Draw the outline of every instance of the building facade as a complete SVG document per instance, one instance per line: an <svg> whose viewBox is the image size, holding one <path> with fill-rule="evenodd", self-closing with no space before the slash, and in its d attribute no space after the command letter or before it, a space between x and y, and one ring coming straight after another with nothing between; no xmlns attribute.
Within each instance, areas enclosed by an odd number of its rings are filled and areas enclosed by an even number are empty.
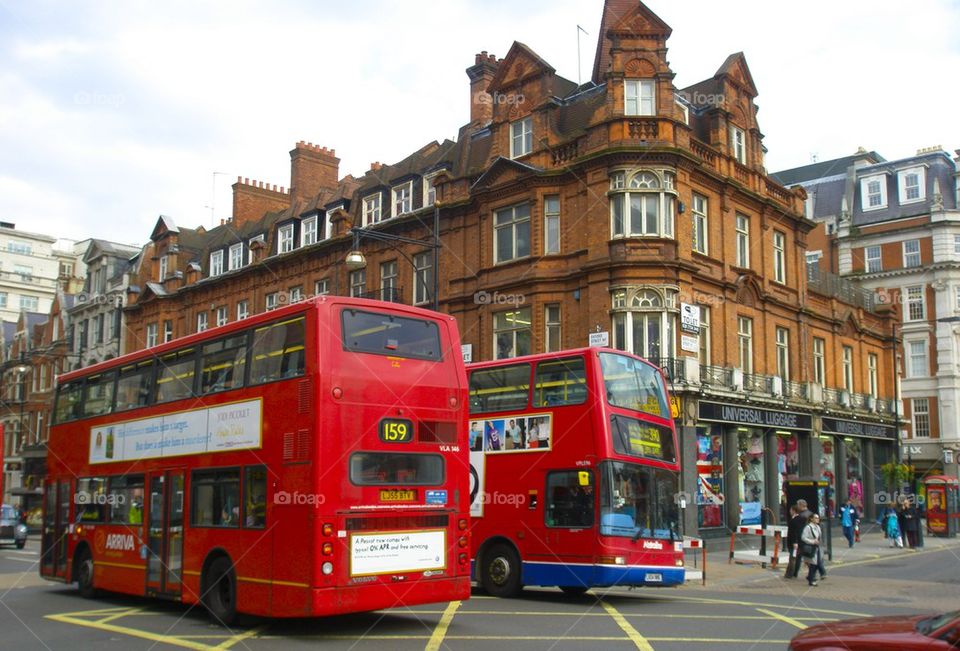
<svg viewBox="0 0 960 651"><path fill-rule="evenodd" d="M938 146L919 150L915 156L888 162L873 152L778 173L782 181L804 185L809 195L817 197L817 218L829 216L823 227L822 253L830 266L891 306L898 318L897 335L899 362L897 367L903 406L902 459L917 467L918 474L957 474L957 459L960 454L960 211L958 205L960 151L954 160ZM821 255L821 249L807 254Z"/></svg>
<svg viewBox="0 0 960 651"><path fill-rule="evenodd" d="M884 489L877 468L895 455L891 316L885 305L843 297L844 287L811 287L807 281L805 253L814 222L804 216L805 191L787 189L766 174L753 80L743 54L732 54L708 80L677 89L666 55L671 28L639 1L606 0L592 79L580 86L563 78L529 47L516 42L502 59L483 51L469 68L470 118L455 141L431 142L393 166L376 163L361 177L340 177L335 152L304 142L293 148L289 189L240 178L234 186L234 219L213 229L186 229L161 216L141 256L125 304L127 352L318 294L363 295L438 308L458 318L466 353L475 361L586 345L590 334L659 363L673 384L675 417L681 433L684 490L692 496L684 517L685 530L719 534L766 511L776 520L784 517L783 481L797 476L829 479L831 501L853 495L872 513L872 493ZM358 249L363 263L346 265L347 253Z"/></svg>

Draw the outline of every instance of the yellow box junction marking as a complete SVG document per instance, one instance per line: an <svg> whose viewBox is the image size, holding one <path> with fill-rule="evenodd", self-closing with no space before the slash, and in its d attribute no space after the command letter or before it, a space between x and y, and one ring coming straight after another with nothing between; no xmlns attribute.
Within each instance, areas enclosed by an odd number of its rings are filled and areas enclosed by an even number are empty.
<svg viewBox="0 0 960 651"><path fill-rule="evenodd" d="M459 601L452 601L446 607L425 648L425 651L438 651L442 645L449 626L455 615L457 610L462 603Z"/></svg>
<svg viewBox="0 0 960 651"><path fill-rule="evenodd" d="M606 601L602 599L601 604L605 610L614 620L626 634L636 647L642 651L654 651L650 644L626 619L617 609Z"/></svg>
<svg viewBox="0 0 960 651"><path fill-rule="evenodd" d="M807 628L807 626L796 619L762 608L757 608L758 611L776 619L801 629L801 630Z"/></svg>

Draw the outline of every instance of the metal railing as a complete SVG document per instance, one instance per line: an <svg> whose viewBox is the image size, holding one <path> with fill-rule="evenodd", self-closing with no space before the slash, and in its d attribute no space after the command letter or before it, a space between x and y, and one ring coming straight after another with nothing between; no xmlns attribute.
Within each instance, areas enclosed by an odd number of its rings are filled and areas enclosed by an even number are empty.
<svg viewBox="0 0 960 651"><path fill-rule="evenodd" d="M790 381L784 382L784 396L790 399L807 401L807 395L804 383Z"/></svg>
<svg viewBox="0 0 960 651"><path fill-rule="evenodd" d="M861 287L856 283L832 273L819 270L815 264L807 264L807 283L809 289L828 296L833 296L846 303L852 304L872 312L876 312L877 304L876 293Z"/></svg>
<svg viewBox="0 0 960 651"><path fill-rule="evenodd" d="M771 388L771 377L769 376L756 374L745 374L743 376L744 389L747 391L762 393L772 393Z"/></svg>
<svg viewBox="0 0 960 651"><path fill-rule="evenodd" d="M728 387L732 384L732 369L724 367L700 365L700 380L702 384L706 385Z"/></svg>
<svg viewBox="0 0 960 651"><path fill-rule="evenodd" d="M654 364L659 366L662 370L668 381L672 383L686 381L685 364L683 358L677 358L666 357L662 358L650 358L649 361Z"/></svg>

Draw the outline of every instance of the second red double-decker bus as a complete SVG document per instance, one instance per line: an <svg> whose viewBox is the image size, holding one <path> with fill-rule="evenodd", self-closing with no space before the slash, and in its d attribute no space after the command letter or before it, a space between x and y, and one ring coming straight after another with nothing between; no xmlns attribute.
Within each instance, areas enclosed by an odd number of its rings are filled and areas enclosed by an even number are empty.
<svg viewBox="0 0 960 651"><path fill-rule="evenodd" d="M682 537L678 534L677 509L678 473L677 442L665 381L659 369L638 357L615 350L590 348L468 365L472 480L472 553L477 581L491 594L510 597L524 585L557 586L572 594L580 594L593 586L674 586L684 581Z"/></svg>
<svg viewBox="0 0 960 651"><path fill-rule="evenodd" d="M228 624L238 612L278 617L326 615L469 597L467 462L464 371L455 319L417 308L360 299L323 297L266 313L64 375L58 382L54 423L50 434L44 503L41 576L77 584L85 596L98 589L203 603L217 619Z"/></svg>

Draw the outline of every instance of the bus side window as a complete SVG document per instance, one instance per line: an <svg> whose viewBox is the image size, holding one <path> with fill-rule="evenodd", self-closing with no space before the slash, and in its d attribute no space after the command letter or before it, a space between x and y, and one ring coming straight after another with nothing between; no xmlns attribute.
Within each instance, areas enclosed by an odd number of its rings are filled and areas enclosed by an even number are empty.
<svg viewBox="0 0 960 651"><path fill-rule="evenodd" d="M197 471L193 473L191 482L192 492L191 525L196 526L239 527L240 513L240 474L238 469L219 469L221 470Z"/></svg>
<svg viewBox="0 0 960 651"><path fill-rule="evenodd" d="M530 364L519 364L514 366L486 369L477 369L470 374L470 413L474 414L523 409L527 407L529 395Z"/></svg>
<svg viewBox="0 0 960 651"><path fill-rule="evenodd" d="M264 528L266 524L266 478L267 474L265 466L246 467L244 478L244 528Z"/></svg>
<svg viewBox="0 0 960 651"><path fill-rule="evenodd" d="M122 367L117 384L116 396L116 411L123 411L148 405L150 396L150 386L153 364L153 360L146 360L137 363Z"/></svg>
<svg viewBox="0 0 960 651"><path fill-rule="evenodd" d="M587 399L587 393L584 363L582 356L562 359L545 361L537 364L535 380L533 406L537 407L582 404Z"/></svg>
<svg viewBox="0 0 960 651"><path fill-rule="evenodd" d="M116 375L114 371L90 376L86 380L84 389L83 410L83 417L92 417L107 414L113 412L114 382Z"/></svg>
<svg viewBox="0 0 960 651"><path fill-rule="evenodd" d="M160 365L155 388L155 402L160 403L191 397L193 393L195 369L195 352L192 348L163 355L160 360Z"/></svg>
<svg viewBox="0 0 960 651"><path fill-rule="evenodd" d="M551 472L547 476L545 512L546 526L551 527L582 528L592 526L595 518L595 496L592 472L572 470Z"/></svg>
<svg viewBox="0 0 960 651"><path fill-rule="evenodd" d="M246 362L247 344L247 334L243 333L219 340L203 347L201 386L201 393L204 394L243 387L244 382L244 371Z"/></svg>
<svg viewBox="0 0 960 651"><path fill-rule="evenodd" d="M107 501L110 511L109 523L140 525L143 521L144 485L144 479L142 475L124 475L110 478Z"/></svg>
<svg viewBox="0 0 960 651"><path fill-rule="evenodd" d="M55 410L56 423L61 423L70 421L80 417L82 389L83 384L81 379L58 387Z"/></svg>
<svg viewBox="0 0 960 651"><path fill-rule="evenodd" d="M106 480L102 478L83 478L77 480L77 488L73 501L77 505L76 522L81 523L99 523L106 522L107 499L106 494Z"/></svg>
<svg viewBox="0 0 960 651"><path fill-rule="evenodd" d="M252 347L252 365L250 379L251 384L256 384L303 375L305 366L305 318L299 318L273 324L255 329Z"/></svg>

